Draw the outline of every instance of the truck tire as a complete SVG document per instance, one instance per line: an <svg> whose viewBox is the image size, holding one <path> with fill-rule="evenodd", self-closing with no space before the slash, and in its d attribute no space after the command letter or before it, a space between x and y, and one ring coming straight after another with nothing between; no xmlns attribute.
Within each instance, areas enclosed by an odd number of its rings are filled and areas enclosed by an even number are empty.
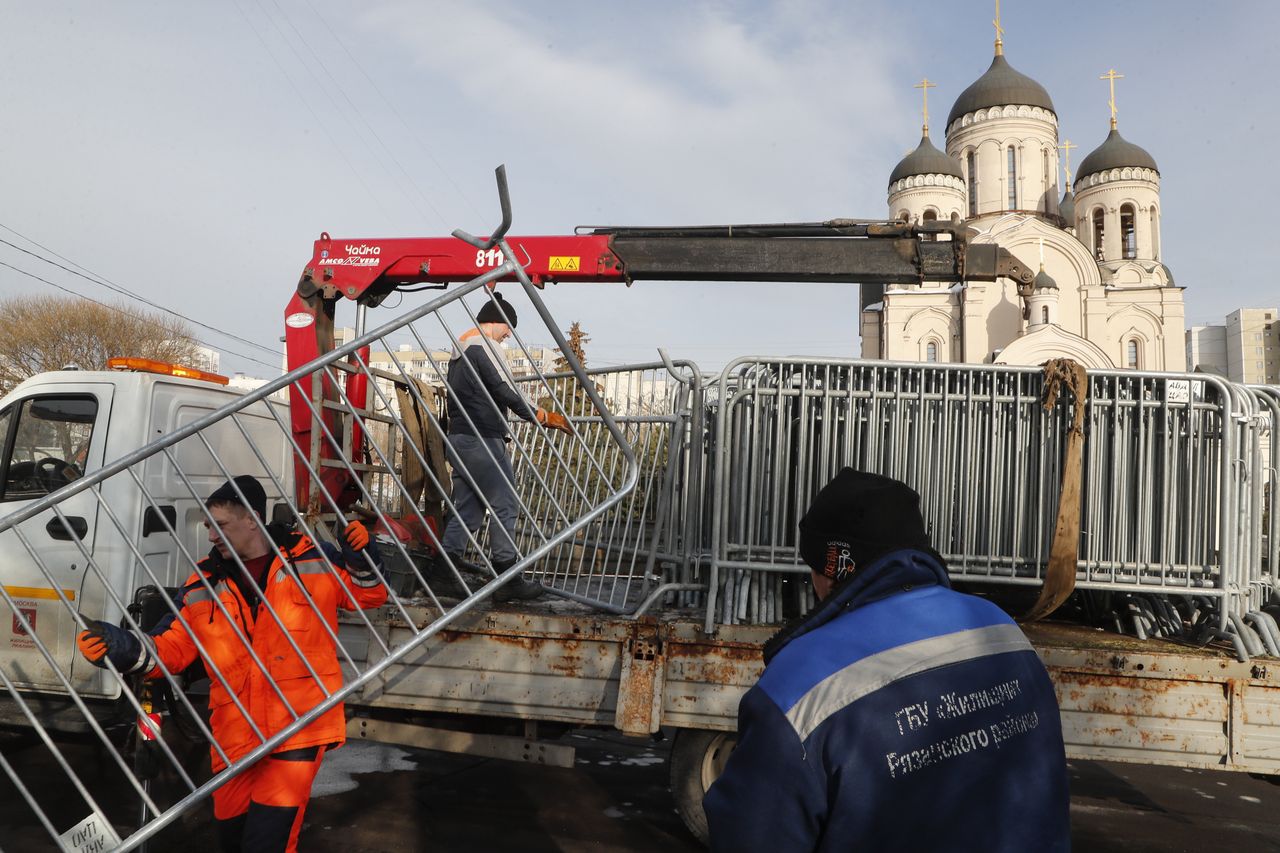
<svg viewBox="0 0 1280 853"><path fill-rule="evenodd" d="M703 796L722 771L736 743L735 733L685 729L677 731L673 743L670 761L670 787L678 814L692 834L705 845L709 842L708 826L702 803Z"/></svg>

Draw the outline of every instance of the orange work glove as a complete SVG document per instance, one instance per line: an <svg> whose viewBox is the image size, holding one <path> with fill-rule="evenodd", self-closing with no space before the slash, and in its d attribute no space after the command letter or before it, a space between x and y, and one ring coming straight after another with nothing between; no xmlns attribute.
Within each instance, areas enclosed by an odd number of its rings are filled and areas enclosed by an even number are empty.
<svg viewBox="0 0 1280 853"><path fill-rule="evenodd" d="M77 645L81 654L90 662L100 666L108 651L107 641L103 631L98 628L99 623L91 621L89 630L82 631L77 637Z"/></svg>
<svg viewBox="0 0 1280 853"><path fill-rule="evenodd" d="M351 550L357 552L362 550L369 544L370 538L368 531L364 524L358 521L353 521L348 524L344 530L344 539L347 547Z"/></svg>
<svg viewBox="0 0 1280 853"><path fill-rule="evenodd" d="M570 435L574 434L573 428L569 421L562 415L539 408L536 413L537 422L546 429L555 429Z"/></svg>
<svg viewBox="0 0 1280 853"><path fill-rule="evenodd" d="M93 665L105 668L109 659L122 674L152 669L151 657L138 638L131 632L111 624L96 620L86 620L88 629L77 634L77 645L82 655Z"/></svg>

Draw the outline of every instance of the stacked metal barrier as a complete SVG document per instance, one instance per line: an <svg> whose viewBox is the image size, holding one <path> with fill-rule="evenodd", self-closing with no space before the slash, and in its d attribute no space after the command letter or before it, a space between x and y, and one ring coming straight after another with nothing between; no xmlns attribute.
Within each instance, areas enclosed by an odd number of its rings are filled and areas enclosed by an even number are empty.
<svg viewBox="0 0 1280 853"><path fill-rule="evenodd" d="M399 473L410 455L444 497L446 518L455 509L420 438L407 430L387 381L398 380L418 405L426 434L442 429L432 401L425 400L407 364L389 373L370 370L362 352L370 344L395 352L388 338L457 342L489 295L484 286L513 270L505 264L240 399L191 420L184 427L0 518L0 539L30 558L30 576L4 578L0 618L11 620L26 642L0 650L0 697L12 721L29 727L32 738L0 754L0 769L33 816L25 824L42 827L54 845L66 847L96 832L105 849L134 849L176 821L210 793L363 686L544 557L598 528L601 518L635 489L635 455L579 363L569 358L569 374L583 391L569 403L543 381L539 403L572 419L590 416L592 429L568 437L539 429L517 430L511 445L514 456L537 463L523 466L519 492L524 502L519 561L499 574L486 557L487 533L480 531L465 565L439 557L428 562L400 537L383 536L384 565L376 580L389 591L387 609L414 629L409 643L389 648L365 611L355 610L366 629L328 630L346 681L331 691L310 663L290 676L311 679L325 698L313 707L292 707L243 630L238 633L251 666L261 670L293 720L272 735L251 723L258 744L245 756L229 755L211 731L202 700L189 695L189 677L161 667L153 689L144 691L137 678L93 667L76 652L75 637L91 619L102 619L143 635L142 612L130 607L134 589L146 585L161 589L191 584L235 624L198 565L208 545L203 527L219 528L203 501L221 483L242 473L258 477L271 499L270 519L316 541L331 541L346 522L340 496L326 487L325 471L344 470L374 530L395 531L410 527L424 532L428 552L439 552L439 536ZM141 739L134 732L163 692L169 694L176 718L199 747L193 756L179 753L167 738ZM288 412L270 398L292 384L303 392L313 423L311 447L295 442ZM614 525L646 522L664 494L661 483L651 485L645 507L610 516ZM224 685L244 720L254 719L235 689L201 647L198 657L211 680ZM88 542L77 537L71 502L97 513L99 530ZM568 348L534 288L523 288L551 336ZM434 607L437 617L424 626L405 610L410 596ZM178 544L172 560L158 565L148 550L160 537ZM56 730L82 730L93 744L88 753L54 736ZM353 400L344 390L349 375L365 377L369 398ZM211 749L218 772L210 780L197 773L201 751ZM309 498L301 507L292 500L295 473L310 483ZM172 598L156 596L161 616L184 620ZM49 535L65 530L68 544L53 558L47 546ZM325 557L319 569L344 582L339 561ZM25 597L47 590L38 621ZM256 618L281 623L281 616L264 600ZM471 474L448 449L455 479ZM73 586L64 577L68 558L82 580ZM292 606L318 608L301 589ZM652 449L669 456L667 436ZM258 529L274 537L281 531L258 522ZM284 632L300 661L299 640ZM272 544L276 558L289 565L279 544ZM136 731L153 732L145 721Z"/></svg>
<svg viewBox="0 0 1280 853"><path fill-rule="evenodd" d="M955 579L999 594L1002 587L1033 592L1042 582L1056 517L1070 404L1063 400L1050 412L1042 404L1044 378L1039 368L909 364L827 359L746 358L733 362L714 383L655 380L652 363L591 372L598 387L668 388L672 393L605 394L641 451L642 481L648 484L576 543L567 543L546 582L570 595L621 614L679 584L680 593L660 599L668 606L705 605L706 630L736 622L772 624L806 611L815 603L795 548L796 526L813 495L845 464L898 477L920 491L928 526ZM1276 605L1277 520L1269 510L1278 485L1268 437L1280 407L1279 389L1245 388L1208 375L1168 375L1131 371L1091 371L1086 412L1082 525L1077 576L1079 618L1131 634L1233 642L1241 656L1280 652L1280 633L1264 607ZM660 421L663 432L679 423L682 450L668 467L653 428ZM698 376L684 365L679 376Z"/></svg>
<svg viewBox="0 0 1280 853"><path fill-rule="evenodd" d="M716 532L711 561L711 599L707 622L773 622L810 604L803 585L785 582L786 573L804 573L795 548L796 526L812 496L845 465L897 477L921 492L926 523L954 578L972 583L1029 586L1041 584L1053 533L1069 409L1063 401L1051 412L1041 406L1043 378L1037 368L751 358L732 362L720 377L714 474ZM1185 628L1211 621L1214 629L1240 636L1250 653L1275 652L1268 641L1274 621L1259 609L1275 596L1274 563L1262 550L1264 462L1259 433L1276 399L1263 391L1252 393L1212 376L1187 377L1128 371L1091 371L1085 441L1083 522L1077 588L1127 596L1174 595L1183 613L1163 609L1169 623Z"/></svg>

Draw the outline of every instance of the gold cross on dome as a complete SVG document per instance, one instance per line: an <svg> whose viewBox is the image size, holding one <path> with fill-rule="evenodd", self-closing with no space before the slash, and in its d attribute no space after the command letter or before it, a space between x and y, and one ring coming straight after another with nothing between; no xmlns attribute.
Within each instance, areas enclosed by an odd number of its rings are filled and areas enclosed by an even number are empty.
<svg viewBox="0 0 1280 853"><path fill-rule="evenodd" d="M1000 23L1000 4L999 0L995 0L995 18L992 22L995 28L996 33L995 46L995 52L998 56L1002 54L1002 37L1004 30Z"/></svg>
<svg viewBox="0 0 1280 853"><path fill-rule="evenodd" d="M923 97L923 135L928 136L928 116L927 93L929 88L936 88L936 84L929 81L926 76L921 82L914 85L913 88L918 88L922 89Z"/></svg>
<svg viewBox="0 0 1280 853"><path fill-rule="evenodd" d="M1109 81L1110 89L1110 97L1109 104L1111 112L1111 129L1115 129L1117 126L1116 116L1117 112L1115 100L1115 80L1119 79L1123 79L1124 75L1118 74L1114 69L1110 69L1107 74L1101 75L1099 79L1104 79Z"/></svg>
<svg viewBox="0 0 1280 853"><path fill-rule="evenodd" d="M1066 177L1067 186L1069 187L1071 182L1070 155L1070 150L1079 147L1071 143L1068 139L1064 139L1063 143L1057 147L1064 152L1064 170Z"/></svg>

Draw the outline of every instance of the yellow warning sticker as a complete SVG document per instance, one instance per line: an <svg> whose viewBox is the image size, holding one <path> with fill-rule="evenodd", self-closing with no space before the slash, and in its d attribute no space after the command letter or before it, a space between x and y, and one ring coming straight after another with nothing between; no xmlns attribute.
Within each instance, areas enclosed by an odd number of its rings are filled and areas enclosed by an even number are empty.
<svg viewBox="0 0 1280 853"><path fill-rule="evenodd" d="M554 272L577 272L580 268L580 256L550 256L549 271Z"/></svg>

